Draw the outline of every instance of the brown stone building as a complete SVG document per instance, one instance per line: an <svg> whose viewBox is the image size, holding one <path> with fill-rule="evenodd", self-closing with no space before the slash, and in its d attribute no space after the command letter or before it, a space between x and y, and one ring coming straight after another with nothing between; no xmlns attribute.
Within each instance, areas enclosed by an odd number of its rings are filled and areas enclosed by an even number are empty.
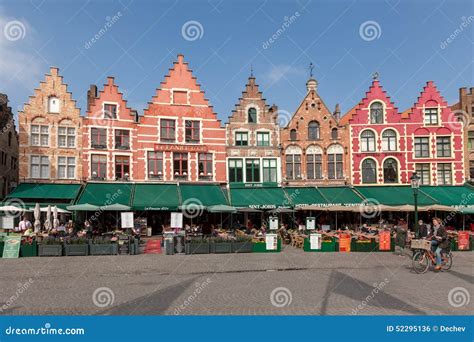
<svg viewBox="0 0 474 342"><path fill-rule="evenodd" d="M258 86L255 82L255 77L251 76L239 101L229 118L229 122L226 124L227 160L227 179L229 183L264 184L276 184L281 182L280 142L277 106L268 106L260 91Z"/></svg>
<svg viewBox="0 0 474 342"><path fill-rule="evenodd" d="M349 156L346 142L347 136L345 127L339 125L340 112L337 105L334 114L330 111L317 92L317 80L309 79L306 84L307 88L307 94L286 126L281 131L282 160L283 184L292 185L333 185L344 184L348 178L346 171Z"/></svg>
<svg viewBox="0 0 474 342"><path fill-rule="evenodd" d="M82 164L81 160L82 140L80 135L82 122L80 111L62 78L58 73L58 68L52 67L46 76L24 107L23 111L19 112L19 152L20 182L71 183L81 182L82 177Z"/></svg>
<svg viewBox="0 0 474 342"><path fill-rule="evenodd" d="M11 189L17 185L18 181L18 136L16 130L12 111L8 104L8 97L4 94L0 94L0 199L4 198L9 193Z"/></svg>
<svg viewBox="0 0 474 342"><path fill-rule="evenodd" d="M457 116L459 121L463 124L465 133L464 140L465 144L464 148L465 166L466 166L465 173L467 181L474 182L474 86L469 89L465 88L460 88L459 93L459 102L451 107L453 113Z"/></svg>

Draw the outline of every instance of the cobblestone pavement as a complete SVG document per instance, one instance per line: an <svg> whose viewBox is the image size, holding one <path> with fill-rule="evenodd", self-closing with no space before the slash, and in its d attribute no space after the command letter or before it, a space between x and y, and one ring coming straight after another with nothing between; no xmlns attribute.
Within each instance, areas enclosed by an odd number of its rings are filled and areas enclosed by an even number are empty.
<svg viewBox="0 0 474 342"><path fill-rule="evenodd" d="M474 311L473 285L474 275L473 270L474 252L455 252L452 271L419 275L410 271L411 259L388 253L307 253L286 246L281 254L267 254L173 255L101 256L46 258L0 259L0 314L15 315L192 315L357 315L468 315Z"/></svg>

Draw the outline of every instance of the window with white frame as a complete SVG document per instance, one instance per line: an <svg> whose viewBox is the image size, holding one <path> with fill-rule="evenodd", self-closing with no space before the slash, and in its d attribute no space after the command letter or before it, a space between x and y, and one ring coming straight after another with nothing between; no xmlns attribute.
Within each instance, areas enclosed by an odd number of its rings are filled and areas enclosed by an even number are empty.
<svg viewBox="0 0 474 342"><path fill-rule="evenodd" d="M362 163L362 183L365 184L373 184L377 183L377 179L376 164L375 160L371 159L365 159Z"/></svg>
<svg viewBox="0 0 474 342"><path fill-rule="evenodd" d="M395 131L391 129L386 129L382 134L382 150L385 151L396 151L397 149L397 135Z"/></svg>
<svg viewBox="0 0 474 342"><path fill-rule="evenodd" d="M257 146L269 146L270 144L270 133L268 132L257 132Z"/></svg>
<svg viewBox="0 0 474 342"><path fill-rule="evenodd" d="M76 166L75 157L71 157L59 156L58 159L58 178L63 179L74 179L75 177L75 168Z"/></svg>
<svg viewBox="0 0 474 342"><path fill-rule="evenodd" d="M30 170L31 178L46 179L50 178L50 168L49 157L47 156L37 156L33 155L30 159Z"/></svg>
<svg viewBox="0 0 474 342"><path fill-rule="evenodd" d="M68 148L73 148L75 147L75 143L76 133L75 127L69 127L59 126L58 129L58 145L59 147Z"/></svg>
<svg viewBox="0 0 474 342"><path fill-rule="evenodd" d="M420 184L423 185L429 185L430 183L430 164L428 163L418 163L416 164L415 165L415 169L417 174L420 178Z"/></svg>
<svg viewBox="0 0 474 342"><path fill-rule="evenodd" d="M441 163L437 164L437 175L438 185L451 185L452 183L452 167L451 163Z"/></svg>
<svg viewBox="0 0 474 342"><path fill-rule="evenodd" d="M271 182L276 183L277 181L277 160L275 159L263 159L263 182Z"/></svg>
<svg viewBox="0 0 474 342"><path fill-rule="evenodd" d="M376 144L375 133L369 130L365 130L361 133L360 137L361 149L362 152L375 152L376 150Z"/></svg>
<svg viewBox="0 0 474 342"><path fill-rule="evenodd" d="M104 118L107 119L117 119L117 105L115 104L104 104L103 110Z"/></svg>
<svg viewBox="0 0 474 342"><path fill-rule="evenodd" d="M248 146L248 132L236 132L235 135L235 145L238 146Z"/></svg>
<svg viewBox="0 0 474 342"><path fill-rule="evenodd" d="M438 119L438 108L425 108L424 113L424 121L425 125L438 125L439 120Z"/></svg>
<svg viewBox="0 0 474 342"><path fill-rule="evenodd" d="M60 111L60 102L58 98L54 96L50 96L48 99L48 112L51 113L59 113Z"/></svg>
<svg viewBox="0 0 474 342"><path fill-rule="evenodd" d="M416 137L414 140L415 154L415 158L424 158L429 157L430 153L429 148L429 138L427 137Z"/></svg>
<svg viewBox="0 0 474 342"><path fill-rule="evenodd" d="M384 115L383 104L380 102L375 102L370 105L370 123L373 124L382 124L383 122L383 113Z"/></svg>
<svg viewBox="0 0 474 342"><path fill-rule="evenodd" d="M31 125L31 145L34 146L49 146L49 126L45 125Z"/></svg>
<svg viewBox="0 0 474 342"><path fill-rule="evenodd" d="M437 137L436 139L437 153L437 157L451 157L451 138L449 137Z"/></svg>

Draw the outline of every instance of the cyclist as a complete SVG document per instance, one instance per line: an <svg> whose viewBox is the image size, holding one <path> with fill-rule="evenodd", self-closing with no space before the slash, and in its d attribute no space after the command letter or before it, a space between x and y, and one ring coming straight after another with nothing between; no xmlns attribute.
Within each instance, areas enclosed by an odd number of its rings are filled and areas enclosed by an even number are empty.
<svg viewBox="0 0 474 342"><path fill-rule="evenodd" d="M447 237L447 232L442 222L439 218L433 218L433 235L431 243L432 247L432 251L434 251L436 255L436 264L435 271L439 271L441 268L442 259L441 254L442 250L449 246L449 241Z"/></svg>

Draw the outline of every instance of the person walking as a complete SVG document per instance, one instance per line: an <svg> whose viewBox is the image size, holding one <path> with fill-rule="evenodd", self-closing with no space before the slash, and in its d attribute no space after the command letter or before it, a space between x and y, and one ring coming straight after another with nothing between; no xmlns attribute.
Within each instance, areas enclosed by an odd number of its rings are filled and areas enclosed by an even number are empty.
<svg viewBox="0 0 474 342"><path fill-rule="evenodd" d="M432 249L435 253L436 257L436 262L435 271L441 270L442 257L441 254L442 250L449 247L449 242L446 229L439 218L433 218L433 238L431 242Z"/></svg>
<svg viewBox="0 0 474 342"><path fill-rule="evenodd" d="M402 225L398 225L396 229L396 246L398 246L400 251L399 254L401 257L402 255L403 257L405 248L407 236L407 231L406 226Z"/></svg>

